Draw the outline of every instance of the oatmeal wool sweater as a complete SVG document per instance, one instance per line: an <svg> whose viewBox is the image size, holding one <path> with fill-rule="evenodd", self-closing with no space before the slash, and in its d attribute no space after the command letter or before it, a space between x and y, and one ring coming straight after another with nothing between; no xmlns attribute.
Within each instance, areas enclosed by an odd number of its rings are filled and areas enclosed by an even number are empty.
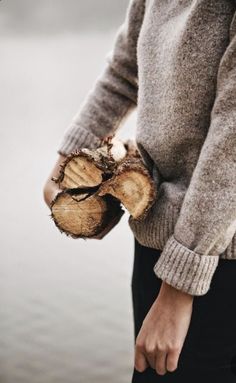
<svg viewBox="0 0 236 383"><path fill-rule="evenodd" d="M58 153L66 155L76 148L83 147L95 148L103 137L115 132L131 111L137 106L137 118L136 141L141 154L155 181L158 195L145 220L139 223L130 216L129 225L138 241L143 245L161 250L161 254L153 270L157 276L176 288L193 295L203 295L207 293L220 258L236 261L236 12L234 0L130 0L124 22L117 31L113 49L106 55L106 66L98 78L66 130L58 149Z"/></svg>

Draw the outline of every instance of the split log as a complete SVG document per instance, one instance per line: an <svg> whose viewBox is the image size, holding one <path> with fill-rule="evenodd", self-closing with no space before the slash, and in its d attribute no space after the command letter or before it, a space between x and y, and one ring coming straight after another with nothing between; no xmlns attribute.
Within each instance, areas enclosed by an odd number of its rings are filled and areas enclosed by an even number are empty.
<svg viewBox="0 0 236 383"><path fill-rule="evenodd" d="M102 196L108 194L112 195L120 201L134 219L140 220L144 219L150 208L152 206L156 196L156 191L154 183L148 171L139 157L136 152L135 155L128 155L118 166L115 170L112 178L102 183L99 189L98 195Z"/></svg>
<svg viewBox="0 0 236 383"><path fill-rule="evenodd" d="M52 179L58 184L59 188L63 190L67 189L91 187L98 186L106 179L112 176L112 174L118 162L122 160L127 155L127 150L122 142L114 138L113 135L101 140L101 146L96 149L83 148L76 150L67 156L64 162L60 166L60 171L58 177Z"/></svg>
<svg viewBox="0 0 236 383"><path fill-rule="evenodd" d="M91 191L80 190L77 194L66 191L59 192L55 198L51 205L51 217L60 231L73 238L92 238L98 235L113 221L113 226L115 226L120 220L125 211L120 207L120 202L111 196L100 197L95 191L94 195Z"/></svg>
<svg viewBox="0 0 236 383"><path fill-rule="evenodd" d="M59 184L59 188L63 190L56 197L51 205L51 216L59 230L74 238L92 238L100 233L112 222L114 227L119 221L124 213L121 204L125 207L133 218L139 220L143 219L154 202L156 195L156 189L152 178L144 164L135 143L130 139L124 143L110 136L101 142L101 146L96 149L91 149L83 148L71 153L66 159L62 165L58 177L52 179Z"/></svg>

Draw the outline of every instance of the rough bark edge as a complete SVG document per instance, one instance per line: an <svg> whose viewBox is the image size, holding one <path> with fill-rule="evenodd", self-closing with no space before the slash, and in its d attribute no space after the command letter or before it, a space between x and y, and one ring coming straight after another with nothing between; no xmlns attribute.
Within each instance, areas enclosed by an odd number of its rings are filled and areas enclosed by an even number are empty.
<svg viewBox="0 0 236 383"><path fill-rule="evenodd" d="M76 149L66 156L65 160L59 165L60 169L59 168L59 173L57 177L52 177L51 180L58 184L60 189L60 185L63 181L65 174L65 169L67 165L73 158L78 157L84 157L95 164L96 167L101 170L102 174L102 178L103 180L111 177L119 162L115 161L111 153L111 150L113 146L112 140L115 134L106 137L101 140L100 146L94 149L84 148L80 148ZM124 142L124 147L128 149L127 145Z"/></svg>
<svg viewBox="0 0 236 383"><path fill-rule="evenodd" d="M128 154L121 162L114 171L113 175L110 179L105 182L109 183L112 183L115 178L119 175L123 174L126 172L132 171L136 171L140 174L141 173L145 176L146 176L150 185L149 203L148 204L141 215L136 218L132 218L136 221L141 221L146 218L148 212L153 205L158 195L155 183L150 174L149 169L146 168L139 154L140 153L136 153L131 155ZM105 188L105 183L103 183L100 185L101 191L103 188L103 184ZM111 194L107 194L105 195L109 195Z"/></svg>

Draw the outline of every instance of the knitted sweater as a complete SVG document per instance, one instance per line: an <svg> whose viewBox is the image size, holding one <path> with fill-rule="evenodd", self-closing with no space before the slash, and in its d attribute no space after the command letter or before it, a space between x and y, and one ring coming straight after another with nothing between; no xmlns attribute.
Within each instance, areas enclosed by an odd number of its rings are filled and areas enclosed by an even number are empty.
<svg viewBox="0 0 236 383"><path fill-rule="evenodd" d="M66 155L78 147L96 147L102 138L115 132L131 111L137 106L137 118L136 141L141 154L155 181L158 194L153 205L144 221L138 222L129 215L129 225L138 241L143 245L161 250L161 254L153 270L157 276L176 288L193 295L203 295L207 293L220 258L236 261L236 12L234 0L130 0L124 22L117 31L113 49L106 55L106 66L98 78L66 130L58 149L58 153Z"/></svg>

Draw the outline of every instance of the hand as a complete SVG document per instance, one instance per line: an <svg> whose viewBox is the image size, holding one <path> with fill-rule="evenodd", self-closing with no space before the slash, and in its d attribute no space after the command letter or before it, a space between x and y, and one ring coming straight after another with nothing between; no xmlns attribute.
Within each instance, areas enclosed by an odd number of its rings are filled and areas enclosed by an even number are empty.
<svg viewBox="0 0 236 383"><path fill-rule="evenodd" d="M45 203L46 203L49 208L51 207L51 203L58 193L62 191L58 186L59 185L52 180L53 177L57 177L59 174L60 169L60 165L63 163L66 158L66 156L59 155L59 157L58 157L54 167L51 172L48 178L45 183L43 190L43 194Z"/></svg>
<svg viewBox="0 0 236 383"><path fill-rule="evenodd" d="M58 186L57 184L53 185L49 183L45 186L44 191L44 200L48 207L51 208L51 204L54 199L58 193L62 191Z"/></svg>
<svg viewBox="0 0 236 383"><path fill-rule="evenodd" d="M177 369L178 361L190 323L192 312L193 296L176 289L162 281L162 285L158 296L144 320L141 328L136 340L135 351L135 367L137 371L142 372L150 365L160 375L164 375L167 371L171 372Z"/></svg>

